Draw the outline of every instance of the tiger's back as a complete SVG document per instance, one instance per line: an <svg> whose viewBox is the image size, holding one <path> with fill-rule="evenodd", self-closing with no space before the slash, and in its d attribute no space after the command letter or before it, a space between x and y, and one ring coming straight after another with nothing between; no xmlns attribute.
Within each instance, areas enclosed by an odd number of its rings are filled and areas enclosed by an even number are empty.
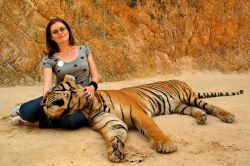
<svg viewBox="0 0 250 166"><path fill-rule="evenodd" d="M176 107L180 105L180 103L185 102L184 99L187 100L187 96L193 95L191 87L184 82L177 80L171 80L167 81L163 81L132 87L120 89L121 90L101 90L97 91L99 101L101 105L99 109L109 113L113 113L123 121L130 127L133 127L137 125L133 121L132 112L135 110L140 110L147 114L150 117L154 116L167 114L174 113Z"/></svg>
<svg viewBox="0 0 250 166"><path fill-rule="evenodd" d="M152 117L152 116L163 115L171 113L173 113L177 106L182 102L186 102L187 96L193 95L194 94L190 86L184 82L177 80L170 80L168 81L164 81L152 83L130 88L125 88L120 90L122 91L126 91L123 93L130 97L133 99L138 102L139 100L140 105L147 114Z"/></svg>

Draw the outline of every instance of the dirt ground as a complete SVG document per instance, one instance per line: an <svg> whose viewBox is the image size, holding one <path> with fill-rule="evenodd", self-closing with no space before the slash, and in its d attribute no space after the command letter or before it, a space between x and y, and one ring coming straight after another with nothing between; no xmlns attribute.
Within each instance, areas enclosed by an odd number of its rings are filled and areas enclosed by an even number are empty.
<svg viewBox="0 0 250 166"><path fill-rule="evenodd" d="M117 89L130 86L162 80L175 79L183 80L190 84L194 91L198 92L215 91L237 91L242 89L246 92L241 96L219 97L204 100L208 102L221 107L234 114L236 118L234 123L230 124L224 123L215 117L208 116L206 125L197 125L193 117L178 114L154 117L154 121L159 125L163 132L169 135L178 147L178 151L171 154L160 154L154 151L150 146L147 139L134 129L130 130L128 136L125 149L127 153L126 160L122 163L115 164L108 161L106 154L106 146L101 136L96 132L86 127L76 130L50 129L41 129L33 127L21 126L11 126L10 121L10 114L9 110L16 104L42 95L42 86L23 86L16 87L0 88L0 166L41 166L45 165L54 166L83 166L95 166L99 165L104 166L116 165L120 166L129 165L154 166L174 165L175 166L220 166L250 166L250 72L239 74L224 74L217 72L194 72L192 73L185 73L179 76L169 75L164 75L147 78L141 78L117 82L105 82L100 84L100 89Z"/></svg>

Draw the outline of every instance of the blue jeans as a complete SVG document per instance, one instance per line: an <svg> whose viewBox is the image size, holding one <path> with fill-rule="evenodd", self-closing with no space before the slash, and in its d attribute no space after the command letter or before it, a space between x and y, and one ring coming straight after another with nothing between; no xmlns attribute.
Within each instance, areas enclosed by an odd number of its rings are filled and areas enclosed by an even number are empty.
<svg viewBox="0 0 250 166"><path fill-rule="evenodd" d="M40 105L40 103L43 98L42 96L38 98L37 98L22 104L19 111L20 115L20 116L22 119L32 123L40 121L39 122L39 127L42 128L58 128L73 129L77 129L83 126L87 126L88 124L87 120L82 112L79 111L74 113L70 115L67 115L62 118L58 119L49 119L46 115L43 109Z"/></svg>

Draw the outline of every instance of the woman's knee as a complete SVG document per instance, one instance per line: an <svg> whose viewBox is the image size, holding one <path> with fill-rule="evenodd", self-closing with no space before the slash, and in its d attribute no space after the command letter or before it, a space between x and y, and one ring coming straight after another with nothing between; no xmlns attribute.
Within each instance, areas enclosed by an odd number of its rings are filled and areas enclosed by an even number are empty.
<svg viewBox="0 0 250 166"><path fill-rule="evenodd" d="M71 115L66 118L66 122L65 127L69 129L77 129L79 128L87 125L87 121L85 117L82 113L78 112L80 113L75 113Z"/></svg>
<svg viewBox="0 0 250 166"><path fill-rule="evenodd" d="M40 119L42 112L43 114L43 110L40 105L40 101L42 100L42 97L40 97L35 99L22 104L19 111L20 117L25 120L32 123L35 122L39 121L39 117Z"/></svg>

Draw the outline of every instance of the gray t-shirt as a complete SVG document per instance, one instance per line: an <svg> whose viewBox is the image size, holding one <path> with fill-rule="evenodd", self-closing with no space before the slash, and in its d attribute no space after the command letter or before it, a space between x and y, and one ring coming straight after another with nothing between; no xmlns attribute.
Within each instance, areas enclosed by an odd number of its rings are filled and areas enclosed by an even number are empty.
<svg viewBox="0 0 250 166"><path fill-rule="evenodd" d="M72 61L68 63L63 61L58 58L53 56L50 59L47 54L42 60L44 69L45 68L50 68L56 76L56 85L61 82L66 74L69 74L74 76L76 80L76 83L78 83L84 86L87 86L89 83L89 68L88 61L87 59L90 53L90 52L89 48L85 45L81 45L79 46L78 47L78 53L77 58Z"/></svg>

